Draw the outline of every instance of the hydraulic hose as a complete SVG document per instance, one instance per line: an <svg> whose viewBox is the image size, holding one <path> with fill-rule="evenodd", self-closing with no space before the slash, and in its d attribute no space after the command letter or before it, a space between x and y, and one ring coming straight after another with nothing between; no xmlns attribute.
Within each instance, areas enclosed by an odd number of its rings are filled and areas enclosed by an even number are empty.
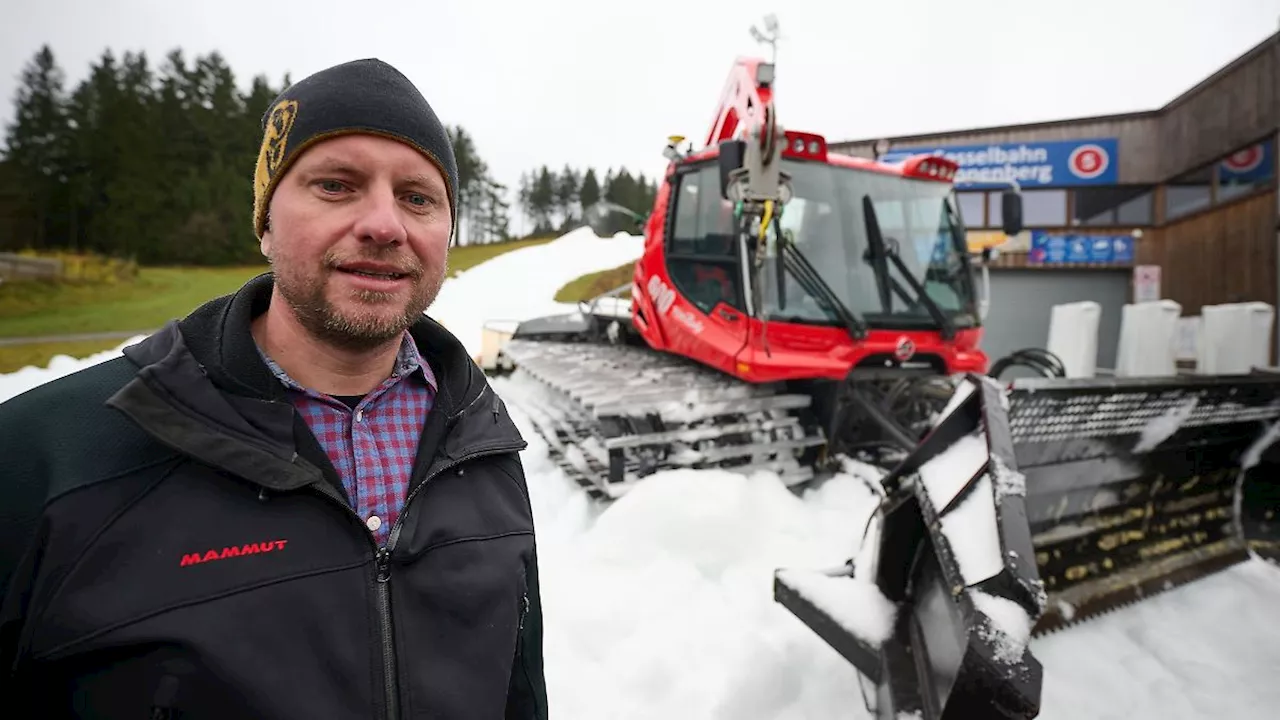
<svg viewBox="0 0 1280 720"><path fill-rule="evenodd" d="M1031 368L1046 377L1066 378L1066 372L1065 367L1060 358L1053 353L1043 348L1026 348L1014 352L996 362L988 373L990 377L999 378L1009 367L1020 366Z"/></svg>

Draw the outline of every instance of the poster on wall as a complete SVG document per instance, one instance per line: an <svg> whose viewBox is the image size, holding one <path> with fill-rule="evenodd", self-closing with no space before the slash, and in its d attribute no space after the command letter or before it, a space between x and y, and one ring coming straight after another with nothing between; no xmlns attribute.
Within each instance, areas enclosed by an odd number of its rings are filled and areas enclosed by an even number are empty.
<svg viewBox="0 0 1280 720"><path fill-rule="evenodd" d="M1015 181L1023 189L1046 187L1065 187L1095 185L1113 185L1119 183L1118 160L1118 140L1114 138L1095 138L1080 140L949 146L918 146L910 148L893 148L880 158L884 162L899 163L916 154L940 155L960 165L955 181L957 189L988 189L1009 187L1010 181Z"/></svg>
<svg viewBox="0 0 1280 720"><path fill-rule="evenodd" d="M1160 300L1161 294L1161 268L1157 265L1140 265L1133 268L1133 293L1134 303L1153 302Z"/></svg>
<svg viewBox="0 0 1280 720"><path fill-rule="evenodd" d="M1030 232L1030 247L1027 257L1028 265L1129 265L1134 261L1134 238L1129 234L1096 234L1052 233L1040 230Z"/></svg>

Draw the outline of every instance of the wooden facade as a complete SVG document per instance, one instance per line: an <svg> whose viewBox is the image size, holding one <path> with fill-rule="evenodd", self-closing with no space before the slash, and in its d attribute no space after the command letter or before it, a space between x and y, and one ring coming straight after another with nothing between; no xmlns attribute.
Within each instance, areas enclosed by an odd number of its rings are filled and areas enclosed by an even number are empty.
<svg viewBox="0 0 1280 720"><path fill-rule="evenodd" d="M1182 305L1185 315L1197 315L1203 305L1251 301L1277 303L1277 195L1275 189L1243 198L1224 206L1147 231L1137 248L1136 263L1161 266L1162 295Z"/></svg>
<svg viewBox="0 0 1280 720"><path fill-rule="evenodd" d="M1159 130L1160 150L1159 154L1161 181L1204 165L1241 147L1275 134L1280 126L1280 32L1262 43L1199 85L1168 104L1160 112Z"/></svg>

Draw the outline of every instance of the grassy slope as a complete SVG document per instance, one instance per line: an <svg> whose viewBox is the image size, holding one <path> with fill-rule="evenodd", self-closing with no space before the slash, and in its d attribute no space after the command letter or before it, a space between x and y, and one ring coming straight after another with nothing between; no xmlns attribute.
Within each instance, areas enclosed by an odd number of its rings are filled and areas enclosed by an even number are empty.
<svg viewBox="0 0 1280 720"><path fill-rule="evenodd" d="M555 301L570 303L589 299L631 282L634 274L635 262L630 262L618 267L581 276L567 283L558 290L554 298ZM630 297L630 288L622 292L621 297Z"/></svg>
<svg viewBox="0 0 1280 720"><path fill-rule="evenodd" d="M110 285L89 285L30 283L0 283L0 338L42 336L100 332L153 330L171 319L182 317L209 299L232 292L250 278L268 268L264 265L232 268L142 268L135 282ZM118 346L122 340L45 343L0 347L0 373L11 372L27 365L43 366L53 355L64 354L81 357ZM452 271L465 270L505 252L547 242L555 238L547 237L508 243L454 248L450 252L449 263Z"/></svg>

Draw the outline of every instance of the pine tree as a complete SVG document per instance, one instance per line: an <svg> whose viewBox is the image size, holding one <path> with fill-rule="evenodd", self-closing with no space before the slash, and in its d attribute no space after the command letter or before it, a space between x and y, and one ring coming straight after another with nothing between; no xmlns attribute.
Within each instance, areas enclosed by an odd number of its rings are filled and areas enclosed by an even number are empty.
<svg viewBox="0 0 1280 720"><path fill-rule="evenodd" d="M555 188L556 206L561 218L561 231L567 230L572 225L576 215L574 211L577 205L580 188L580 176L576 171L566 164L556 180Z"/></svg>
<svg viewBox="0 0 1280 720"><path fill-rule="evenodd" d="M51 49L45 44L22 70L15 100L15 120L6 126L7 159L11 164L11 171L20 186L27 190L26 209L33 232L30 243L37 248L47 248L58 225L56 218L65 214L67 209L62 188L65 180L66 140L66 126L64 89L65 75L57 65Z"/></svg>
<svg viewBox="0 0 1280 720"><path fill-rule="evenodd" d="M588 169L584 174L579 191L579 205L584 215L589 207L597 203L601 198L600 186L595 173L594 169Z"/></svg>
<svg viewBox="0 0 1280 720"><path fill-rule="evenodd" d="M553 228L551 219L555 209L556 200L554 179L546 165L541 167L533 186L530 198L530 204L535 223L535 232L542 233L551 232Z"/></svg>

